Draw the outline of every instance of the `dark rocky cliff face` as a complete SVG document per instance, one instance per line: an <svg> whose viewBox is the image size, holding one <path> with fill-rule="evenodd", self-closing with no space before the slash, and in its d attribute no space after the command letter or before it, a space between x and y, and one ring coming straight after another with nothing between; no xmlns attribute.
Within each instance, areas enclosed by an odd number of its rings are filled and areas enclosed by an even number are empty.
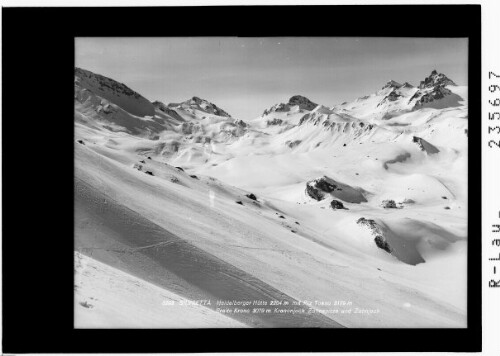
<svg viewBox="0 0 500 356"><path fill-rule="evenodd" d="M430 75L420 82L419 89L429 88L439 86L444 86L449 85L456 86L456 84L450 79L445 75L441 73L439 73L435 70L433 70Z"/></svg>
<svg viewBox="0 0 500 356"><path fill-rule="evenodd" d="M290 97L288 104L292 106L297 105L301 108L300 109L308 110L310 111L314 109L318 104L315 103L311 101L307 98L303 96L297 95Z"/></svg>

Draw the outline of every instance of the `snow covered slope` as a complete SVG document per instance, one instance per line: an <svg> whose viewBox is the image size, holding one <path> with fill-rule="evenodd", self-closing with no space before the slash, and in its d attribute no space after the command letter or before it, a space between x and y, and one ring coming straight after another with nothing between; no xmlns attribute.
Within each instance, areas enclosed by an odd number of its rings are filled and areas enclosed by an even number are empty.
<svg viewBox="0 0 500 356"><path fill-rule="evenodd" d="M99 262L75 251L76 278L75 283L75 327L80 328L196 328L236 327L244 329L245 325L201 305L195 303L186 308L184 304L189 302L176 294L156 286L120 270Z"/></svg>
<svg viewBox="0 0 500 356"><path fill-rule="evenodd" d="M247 122L234 118L215 104L196 97L179 104L152 103L153 114L142 116L124 110L127 105L75 82L75 181L76 249L99 262L187 300L210 300L207 310L193 308L193 320L208 327L210 315L215 312L228 318L213 317L213 326L290 327L305 326L338 327L466 327L467 184L467 88L458 86L445 76L434 71L417 87L392 81L375 94L331 108L297 95L265 111L263 115ZM280 300L294 306L294 313L284 304L269 314L234 312L236 306L217 306L217 300ZM102 316L86 313L85 323L103 322ZM111 271L101 266L93 277L106 279ZM103 114L103 102L117 112ZM172 309L172 319L164 323L169 328L178 313ZM341 203L345 209L333 209ZM156 318L153 325L162 325Z"/></svg>

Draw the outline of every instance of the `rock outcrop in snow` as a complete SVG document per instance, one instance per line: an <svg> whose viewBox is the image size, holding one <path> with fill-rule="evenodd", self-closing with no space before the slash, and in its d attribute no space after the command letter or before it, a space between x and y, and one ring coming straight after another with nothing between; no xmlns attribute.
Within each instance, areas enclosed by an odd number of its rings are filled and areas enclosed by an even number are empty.
<svg viewBox="0 0 500 356"><path fill-rule="evenodd" d="M384 233L379 225L372 219L367 219L363 217L357 220L357 224L368 228L374 237L374 241L376 246L390 254L392 251L391 247L384 236Z"/></svg>
<svg viewBox="0 0 500 356"><path fill-rule="evenodd" d="M367 201L363 194L362 189L352 187L344 183L339 182L326 176L324 176L310 181L306 183L306 194L313 199L319 201L323 200L329 195L330 195L346 202L353 203L359 203Z"/></svg>
<svg viewBox="0 0 500 356"><path fill-rule="evenodd" d="M427 141L419 137L415 136L414 135L412 141L417 144L420 149L425 152L429 154L435 154L441 152L435 146L431 144Z"/></svg>

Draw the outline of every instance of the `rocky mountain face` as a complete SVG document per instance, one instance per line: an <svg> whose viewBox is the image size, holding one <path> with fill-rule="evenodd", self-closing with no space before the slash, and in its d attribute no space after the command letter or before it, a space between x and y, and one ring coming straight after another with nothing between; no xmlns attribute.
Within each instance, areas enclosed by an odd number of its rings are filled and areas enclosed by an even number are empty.
<svg viewBox="0 0 500 356"><path fill-rule="evenodd" d="M138 93L131 89L127 86L114 80L98 74L79 68L75 68L75 98L83 100L82 95L86 90L120 107L124 110L133 115L141 117L154 115L155 109L151 102L150 102Z"/></svg>
<svg viewBox="0 0 500 356"><path fill-rule="evenodd" d="M420 82L419 89L430 88L436 87L439 86L446 86L450 85L452 86L456 86L456 84L450 79L445 75L441 73L439 73L435 70L433 70L430 75Z"/></svg>
<svg viewBox="0 0 500 356"><path fill-rule="evenodd" d="M163 103L159 101L154 101L153 104L154 107L164 113L180 121L184 121L184 119L173 109Z"/></svg>
<svg viewBox="0 0 500 356"><path fill-rule="evenodd" d="M240 136L245 132L247 125L244 121L234 119L225 111L216 105L197 96L178 104L165 104L159 101L151 102L124 84L98 74L79 68L75 68L75 118L77 122L81 122L93 126L99 126L110 131L121 131L136 135L157 139L160 135L166 132L176 133L184 136L186 142L210 142L214 140L230 140ZM181 144L174 140L175 152Z"/></svg>
<svg viewBox="0 0 500 356"><path fill-rule="evenodd" d="M280 103L275 105L268 109L263 112L263 117L277 112L290 112L293 107L297 107L300 112L305 110L310 111L314 109L314 108L319 105L311 101L307 97L296 95L291 97L287 103Z"/></svg>
<svg viewBox="0 0 500 356"><path fill-rule="evenodd" d="M201 111L201 112L217 116L231 118L231 115L225 111L214 104L204 99L195 96L179 104L169 104L169 107L174 108L191 109Z"/></svg>
<svg viewBox="0 0 500 356"><path fill-rule="evenodd" d="M389 88L393 88L397 89L401 87L403 85L393 80L392 80L390 81L385 85L381 88L384 89Z"/></svg>
<svg viewBox="0 0 500 356"><path fill-rule="evenodd" d="M288 105L293 106L297 105L300 109L304 110L308 110L310 111L314 109L318 104L315 103L311 101L307 98L303 96L297 95L295 95L290 98L288 102Z"/></svg>

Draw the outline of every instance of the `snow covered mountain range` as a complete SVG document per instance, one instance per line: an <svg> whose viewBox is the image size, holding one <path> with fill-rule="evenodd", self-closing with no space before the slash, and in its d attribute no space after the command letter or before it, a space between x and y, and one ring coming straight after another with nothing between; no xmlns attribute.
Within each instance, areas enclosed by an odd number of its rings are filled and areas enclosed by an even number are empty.
<svg viewBox="0 0 500 356"><path fill-rule="evenodd" d="M181 103L151 102L126 85L83 69L75 68L75 239L78 281L75 286L76 326L189 327L466 327L467 173L468 116L467 89L434 70L417 85L390 81L374 93L339 105L325 106L298 95L264 110L261 116L247 122L234 117L215 104L195 96ZM216 305L218 301L260 300L268 304L279 299L306 311L289 313L283 305L271 314L236 312L237 307ZM146 299L157 300L162 292L171 303L149 319L126 312ZM183 317L181 300L207 300L211 303L189 307L189 320ZM104 287L104 280L115 280L114 287L97 289L87 277L90 270Z"/></svg>

